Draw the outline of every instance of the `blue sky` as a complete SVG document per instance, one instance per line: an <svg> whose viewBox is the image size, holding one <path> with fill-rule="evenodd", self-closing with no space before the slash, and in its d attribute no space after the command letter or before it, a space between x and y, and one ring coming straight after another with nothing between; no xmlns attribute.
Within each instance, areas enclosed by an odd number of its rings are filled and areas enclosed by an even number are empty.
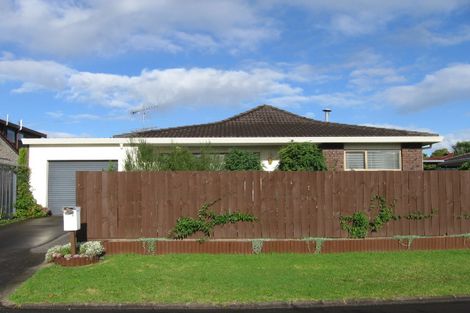
<svg viewBox="0 0 470 313"><path fill-rule="evenodd" d="M9 114L11 121L23 120L26 126L46 132L51 137L104 137L145 127L165 127L215 121L265 103L274 105L301 115L321 119L324 106L333 109L331 120L338 122L431 131L446 136L442 146L448 146L458 140L470 140L470 0L377 1L373 0L341 1L316 0L266 1L77 1L0 1L0 119ZM130 111L149 105L157 107L144 120L139 116L131 116Z"/></svg>

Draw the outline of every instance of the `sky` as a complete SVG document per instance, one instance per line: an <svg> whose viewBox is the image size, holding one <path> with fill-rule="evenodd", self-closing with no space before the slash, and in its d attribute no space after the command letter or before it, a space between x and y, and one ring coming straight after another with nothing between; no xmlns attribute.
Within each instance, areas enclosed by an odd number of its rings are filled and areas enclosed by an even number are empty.
<svg viewBox="0 0 470 313"><path fill-rule="evenodd" d="M300 115L323 120L322 108L332 108L331 121L343 123L410 129L437 133L445 137L444 142L434 147L449 147L457 141L470 139L470 0L414 0L378 1L374 0L336 1L325 0L255 1L234 1L215 0L183 1L134 0L124 1L42 1L38 0L20 1L0 0L0 118L5 119L8 113L11 122L22 120L25 126L47 133L49 137L106 137L142 128L155 127L159 128L211 122L232 116L261 104L270 104ZM152 106L145 116L131 112Z"/></svg>

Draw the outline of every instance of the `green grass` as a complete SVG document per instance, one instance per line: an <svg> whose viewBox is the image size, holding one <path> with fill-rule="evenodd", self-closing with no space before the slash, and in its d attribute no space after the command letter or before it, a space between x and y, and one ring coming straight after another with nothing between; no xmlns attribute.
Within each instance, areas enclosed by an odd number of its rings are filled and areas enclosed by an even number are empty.
<svg viewBox="0 0 470 313"><path fill-rule="evenodd" d="M359 253L312 255L287 254L243 255L176 255L154 256L124 255L111 256L99 264L84 267L65 268L54 265L42 269L10 296L10 301L18 304L39 303L198 303L216 304L285 301L300 301L366 299L391 299L399 297L420 297L460 295L470 295L470 250L454 251L406 252L388 253Z"/></svg>
<svg viewBox="0 0 470 313"><path fill-rule="evenodd" d="M18 222L23 221L29 218L21 217L23 218L18 218L4 219L0 219L0 226L2 226Z"/></svg>

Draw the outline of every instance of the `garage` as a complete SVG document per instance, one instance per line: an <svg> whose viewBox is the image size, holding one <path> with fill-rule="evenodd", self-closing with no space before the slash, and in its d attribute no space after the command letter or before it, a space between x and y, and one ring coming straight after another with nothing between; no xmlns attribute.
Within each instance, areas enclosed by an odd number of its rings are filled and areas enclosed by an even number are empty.
<svg viewBox="0 0 470 313"><path fill-rule="evenodd" d="M49 161L48 174L49 172L48 187L48 207L51 211L53 215L61 215L63 206L76 206L76 171L100 171L108 169L111 163L115 169L117 166L117 161Z"/></svg>

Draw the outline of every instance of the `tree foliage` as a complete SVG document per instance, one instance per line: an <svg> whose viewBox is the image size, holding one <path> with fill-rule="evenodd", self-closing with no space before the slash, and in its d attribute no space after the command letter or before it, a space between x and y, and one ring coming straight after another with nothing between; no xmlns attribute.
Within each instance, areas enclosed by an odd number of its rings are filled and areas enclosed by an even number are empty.
<svg viewBox="0 0 470 313"><path fill-rule="evenodd" d="M452 146L455 156L460 155L468 153L470 153L470 141L460 141L462 142L458 142L454 145Z"/></svg>
<svg viewBox="0 0 470 313"><path fill-rule="evenodd" d="M227 170L232 171L255 170L261 170L262 168L260 158L258 154L243 150L239 149L232 149L226 156L224 162L224 169Z"/></svg>
<svg viewBox="0 0 470 313"><path fill-rule="evenodd" d="M219 156L210 153L210 147L203 147L200 154L196 156L192 153L187 148L178 146L172 146L169 151L162 152L158 148L143 141L131 144L132 148L126 152L125 167L124 165L126 171L203 171L218 170L222 169L222 161Z"/></svg>
<svg viewBox="0 0 470 313"><path fill-rule="evenodd" d="M278 169L284 171L322 171L327 170L326 163L321 149L317 145L310 143L295 143L290 143L279 151L280 161Z"/></svg>
<svg viewBox="0 0 470 313"><path fill-rule="evenodd" d="M30 170L28 166L27 157L27 151L25 148L21 148L19 151L17 174L17 194L15 207L16 209L15 217L38 217L45 216L46 212L36 201L32 194L30 184Z"/></svg>
<svg viewBox="0 0 470 313"><path fill-rule="evenodd" d="M446 148L441 148L443 149L438 149L434 151L431 155L431 157L442 157L448 155L450 153L448 149Z"/></svg>

